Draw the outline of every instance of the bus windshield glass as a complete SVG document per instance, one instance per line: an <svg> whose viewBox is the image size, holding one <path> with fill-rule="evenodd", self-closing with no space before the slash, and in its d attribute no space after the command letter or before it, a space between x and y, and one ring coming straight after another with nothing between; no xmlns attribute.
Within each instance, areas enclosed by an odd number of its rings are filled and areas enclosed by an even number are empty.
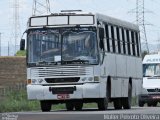
<svg viewBox="0 0 160 120"><path fill-rule="evenodd" d="M160 64L144 64L143 67L143 77L147 77L160 76Z"/></svg>
<svg viewBox="0 0 160 120"><path fill-rule="evenodd" d="M28 34L28 64L35 64L36 62L36 65L43 64L47 65L52 64L62 63L66 64L85 63L83 62L90 64L98 64L98 57L97 38L96 31L94 30L88 30L88 28L79 30L68 29L63 28L63 29L58 28L56 29L52 29L30 30Z"/></svg>

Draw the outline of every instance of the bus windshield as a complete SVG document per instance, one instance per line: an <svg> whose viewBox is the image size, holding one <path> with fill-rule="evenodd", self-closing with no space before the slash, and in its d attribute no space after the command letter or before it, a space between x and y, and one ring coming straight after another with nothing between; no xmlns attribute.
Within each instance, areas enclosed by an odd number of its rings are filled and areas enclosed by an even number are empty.
<svg viewBox="0 0 160 120"><path fill-rule="evenodd" d="M30 30L28 34L28 64L32 64L35 63L38 65L39 63L43 63L47 65L53 63L58 63L56 62L69 64L70 63L83 63L84 60L86 62L84 63L93 64L98 64L98 55L97 40L96 31L92 31L87 29L85 30L78 30L78 31L67 29L62 28L64 29L56 28L58 29L36 30Z"/></svg>
<svg viewBox="0 0 160 120"><path fill-rule="evenodd" d="M157 64L143 64L143 77L149 77L156 76L160 76L160 64L159 63Z"/></svg>

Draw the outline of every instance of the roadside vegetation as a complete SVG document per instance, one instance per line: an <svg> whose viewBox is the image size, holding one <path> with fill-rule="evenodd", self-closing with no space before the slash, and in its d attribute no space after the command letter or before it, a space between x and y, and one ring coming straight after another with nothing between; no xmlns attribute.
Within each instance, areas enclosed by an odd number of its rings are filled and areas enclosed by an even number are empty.
<svg viewBox="0 0 160 120"><path fill-rule="evenodd" d="M1 101L0 104L0 112L11 112L15 111L13 112L22 111L29 111L40 110L40 106L38 101L28 101L27 98L26 92L25 90L17 91L15 89L15 91L9 93L8 92L6 96L5 94L5 97L0 100Z"/></svg>
<svg viewBox="0 0 160 120"><path fill-rule="evenodd" d="M26 50L19 50L21 51L17 51L16 56L26 56Z"/></svg>
<svg viewBox="0 0 160 120"><path fill-rule="evenodd" d="M26 90L21 90L19 91L15 90L11 92L6 94L6 95L3 99L1 96L0 103L0 113L5 112L11 112L28 111L41 111L40 106L40 105L39 101L31 101L27 100L27 95ZM65 104L60 104L56 105L52 105L52 110L56 110L65 109ZM92 103L88 104L84 104L83 108L97 108L97 104L95 103ZM132 103L133 106L137 105L136 100L136 98L133 98ZM109 104L109 106L114 106L111 104Z"/></svg>

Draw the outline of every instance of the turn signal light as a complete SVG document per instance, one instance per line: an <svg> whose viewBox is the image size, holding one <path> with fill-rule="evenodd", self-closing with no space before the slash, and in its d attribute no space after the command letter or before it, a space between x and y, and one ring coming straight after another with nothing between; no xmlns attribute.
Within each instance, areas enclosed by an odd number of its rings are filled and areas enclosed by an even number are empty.
<svg viewBox="0 0 160 120"><path fill-rule="evenodd" d="M31 84L32 83L31 79L28 79L27 82L27 84Z"/></svg>

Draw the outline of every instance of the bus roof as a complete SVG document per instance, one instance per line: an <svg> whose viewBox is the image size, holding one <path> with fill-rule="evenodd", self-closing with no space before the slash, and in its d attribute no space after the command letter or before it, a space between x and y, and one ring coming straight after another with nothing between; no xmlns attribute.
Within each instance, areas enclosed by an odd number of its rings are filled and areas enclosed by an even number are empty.
<svg viewBox="0 0 160 120"><path fill-rule="evenodd" d="M118 19L105 15L97 13L96 15L98 20L104 21L104 22L115 25L123 27L134 30L139 31L139 27L136 25L132 23Z"/></svg>
<svg viewBox="0 0 160 120"><path fill-rule="evenodd" d="M160 54L154 54L152 55L146 55L143 60L143 64L157 63L160 63Z"/></svg>

